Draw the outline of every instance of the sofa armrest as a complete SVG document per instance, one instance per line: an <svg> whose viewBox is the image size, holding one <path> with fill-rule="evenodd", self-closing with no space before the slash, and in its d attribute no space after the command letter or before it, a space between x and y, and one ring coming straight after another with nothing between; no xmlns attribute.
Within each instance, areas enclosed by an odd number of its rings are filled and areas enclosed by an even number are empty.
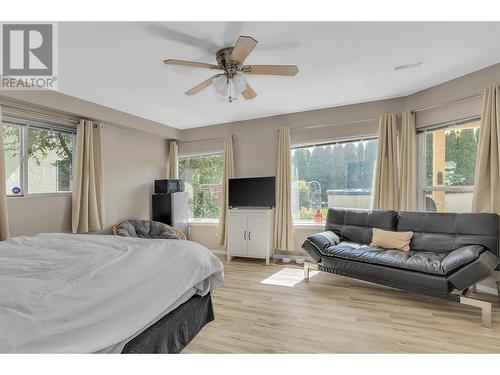
<svg viewBox="0 0 500 375"><path fill-rule="evenodd" d="M448 253L445 258L441 261L441 265L445 273L448 274L457 269L472 262L473 261L478 258L481 253L486 250L483 246L479 245L467 245L454 250Z"/></svg>
<svg viewBox="0 0 500 375"><path fill-rule="evenodd" d="M338 235L331 231L325 231L325 232L314 234L308 237L302 246L302 247L317 263L321 258L325 249L331 246L337 245L341 241Z"/></svg>
<svg viewBox="0 0 500 375"><path fill-rule="evenodd" d="M499 263L498 257L490 251L486 250L481 253L478 258L469 263L464 265L459 268L455 269L452 273L447 276L448 281L458 290L463 290L478 282L486 277L491 275Z"/></svg>

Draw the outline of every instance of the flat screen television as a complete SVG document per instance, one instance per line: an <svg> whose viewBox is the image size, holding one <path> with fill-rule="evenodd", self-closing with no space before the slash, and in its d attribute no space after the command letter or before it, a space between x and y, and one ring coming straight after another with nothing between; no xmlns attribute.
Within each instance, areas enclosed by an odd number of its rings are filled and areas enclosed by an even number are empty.
<svg viewBox="0 0 500 375"><path fill-rule="evenodd" d="M228 202L229 207L275 207L275 176L269 177L237 178L228 179L228 193L229 197Z"/></svg>

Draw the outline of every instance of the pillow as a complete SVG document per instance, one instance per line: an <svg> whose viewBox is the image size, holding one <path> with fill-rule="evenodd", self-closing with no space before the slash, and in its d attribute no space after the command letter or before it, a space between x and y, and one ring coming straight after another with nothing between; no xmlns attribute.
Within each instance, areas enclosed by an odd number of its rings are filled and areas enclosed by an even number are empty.
<svg viewBox="0 0 500 375"><path fill-rule="evenodd" d="M403 232L389 231L384 230L376 228L373 228L372 242L370 244L371 247L375 247L385 249L393 249L405 251L410 251L409 243L413 235L412 231Z"/></svg>

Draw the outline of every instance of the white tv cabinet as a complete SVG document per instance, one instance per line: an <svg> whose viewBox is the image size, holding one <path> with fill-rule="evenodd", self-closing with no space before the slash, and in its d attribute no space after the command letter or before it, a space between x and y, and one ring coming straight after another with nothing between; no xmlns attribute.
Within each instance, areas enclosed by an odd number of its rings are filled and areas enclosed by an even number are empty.
<svg viewBox="0 0 500 375"><path fill-rule="evenodd" d="M237 208L229 210L228 221L228 237L227 258L228 262L234 257L244 257L265 259L267 266L272 255L274 209L265 208L261 209L247 208Z"/></svg>

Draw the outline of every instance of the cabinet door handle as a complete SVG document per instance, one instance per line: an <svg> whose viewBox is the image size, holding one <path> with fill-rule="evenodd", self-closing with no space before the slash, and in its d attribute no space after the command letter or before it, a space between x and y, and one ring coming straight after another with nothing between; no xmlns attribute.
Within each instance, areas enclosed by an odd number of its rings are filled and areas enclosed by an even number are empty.
<svg viewBox="0 0 500 375"><path fill-rule="evenodd" d="M251 231L249 231L248 234L248 239L251 240Z"/></svg>
<svg viewBox="0 0 500 375"><path fill-rule="evenodd" d="M244 231L244 238L246 241L246 231Z"/></svg>

